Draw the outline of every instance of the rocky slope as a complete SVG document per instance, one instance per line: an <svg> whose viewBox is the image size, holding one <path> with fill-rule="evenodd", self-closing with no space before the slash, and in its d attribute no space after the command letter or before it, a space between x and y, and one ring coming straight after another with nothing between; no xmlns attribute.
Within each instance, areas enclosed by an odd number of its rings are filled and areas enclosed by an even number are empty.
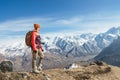
<svg viewBox="0 0 120 80"><path fill-rule="evenodd" d="M85 67L83 66L79 66L78 68L70 69L51 69L42 71L40 74L35 74L31 72L8 72L4 73L0 72L0 80L120 80L120 68L118 67L113 66L105 64L106 63L95 64L97 63L94 63L90 64L91 65Z"/></svg>
<svg viewBox="0 0 120 80"><path fill-rule="evenodd" d="M119 66L120 66L120 37L117 38L119 39L114 40L113 43L112 43L107 47L98 55L93 59L97 60L100 60L112 65Z"/></svg>

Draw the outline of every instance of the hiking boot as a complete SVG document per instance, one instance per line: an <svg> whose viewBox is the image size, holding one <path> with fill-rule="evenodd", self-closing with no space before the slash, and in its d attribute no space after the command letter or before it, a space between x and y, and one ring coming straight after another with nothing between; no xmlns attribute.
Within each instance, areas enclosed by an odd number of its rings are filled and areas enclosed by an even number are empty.
<svg viewBox="0 0 120 80"><path fill-rule="evenodd" d="M33 73L39 74L40 72L41 71L37 70L37 66L34 70L33 68Z"/></svg>
<svg viewBox="0 0 120 80"><path fill-rule="evenodd" d="M42 71L42 65L41 65L37 67L37 70Z"/></svg>
<svg viewBox="0 0 120 80"><path fill-rule="evenodd" d="M40 72L41 71L35 70L33 70L33 73L39 74Z"/></svg>

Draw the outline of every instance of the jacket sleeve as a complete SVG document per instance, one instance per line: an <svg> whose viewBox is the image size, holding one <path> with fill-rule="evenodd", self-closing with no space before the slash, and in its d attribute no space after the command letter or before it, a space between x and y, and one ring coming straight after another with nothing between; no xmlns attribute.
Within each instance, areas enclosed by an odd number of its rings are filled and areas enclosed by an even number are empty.
<svg viewBox="0 0 120 80"><path fill-rule="evenodd" d="M44 50L42 47L42 45L40 45L40 49L43 50Z"/></svg>
<svg viewBox="0 0 120 80"><path fill-rule="evenodd" d="M36 33L33 31L32 30L31 39L32 50L36 51L37 50L35 41L36 37Z"/></svg>

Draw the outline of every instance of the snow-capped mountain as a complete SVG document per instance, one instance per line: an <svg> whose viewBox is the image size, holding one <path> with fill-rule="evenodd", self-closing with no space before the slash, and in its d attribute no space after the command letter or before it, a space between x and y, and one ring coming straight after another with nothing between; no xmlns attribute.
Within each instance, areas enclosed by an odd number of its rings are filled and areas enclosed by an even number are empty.
<svg viewBox="0 0 120 80"><path fill-rule="evenodd" d="M78 57L89 55L97 55L102 49L106 47L115 39L117 39L117 38L120 34L120 27L116 28L114 27L110 29L107 32L98 34L87 33L81 34L73 33L75 34L58 34L44 35L40 36L42 37L42 41L45 42L44 48L46 49L44 50L54 54L59 54L67 57L71 56ZM0 50L0 54L6 55L8 56L25 55L29 53L30 53L31 50L25 45L24 41L24 37L20 39L13 39L9 40L1 41Z"/></svg>
<svg viewBox="0 0 120 80"><path fill-rule="evenodd" d="M43 46L45 50L45 58L43 61L43 66L44 69L48 68L65 67L65 65L68 65L75 62L83 60L87 60L92 58L99 54L105 47L109 46L109 44L113 42L114 39L118 39L117 38L120 34L120 27L116 28L115 27L110 29L107 32L98 34L86 33L83 34L79 33L70 34L66 33L62 34L49 34L41 35L43 43L44 41L45 43L45 45ZM11 60L13 61L15 65L14 66L14 70L17 71L22 71L20 70L26 71L30 71L31 69L31 64L32 58L31 49L25 45L24 37L21 38L17 37L14 37L10 38L5 38L0 40L0 61L4 60L5 59Z"/></svg>
<svg viewBox="0 0 120 80"><path fill-rule="evenodd" d="M55 40L50 41L52 40L48 40L48 39L52 39L50 37L47 39L48 38L44 38L46 42L47 40L48 42L49 43L49 41L53 44L46 44L45 45L46 50L51 52L52 53L60 54L68 57L69 56L79 57L82 56L98 54L102 49L106 47L115 39L117 39L117 38L120 34L120 27L116 28L114 27L110 29L107 32L98 34L86 33L86 34L66 35L65 34L61 36L58 35L53 38Z"/></svg>

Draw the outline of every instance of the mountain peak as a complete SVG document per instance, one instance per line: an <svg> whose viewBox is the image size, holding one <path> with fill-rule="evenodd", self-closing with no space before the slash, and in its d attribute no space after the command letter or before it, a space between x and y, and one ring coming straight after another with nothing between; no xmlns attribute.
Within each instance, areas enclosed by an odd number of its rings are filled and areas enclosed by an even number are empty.
<svg viewBox="0 0 120 80"><path fill-rule="evenodd" d="M106 33L109 34L120 34L120 26L116 27L113 27L109 29Z"/></svg>

